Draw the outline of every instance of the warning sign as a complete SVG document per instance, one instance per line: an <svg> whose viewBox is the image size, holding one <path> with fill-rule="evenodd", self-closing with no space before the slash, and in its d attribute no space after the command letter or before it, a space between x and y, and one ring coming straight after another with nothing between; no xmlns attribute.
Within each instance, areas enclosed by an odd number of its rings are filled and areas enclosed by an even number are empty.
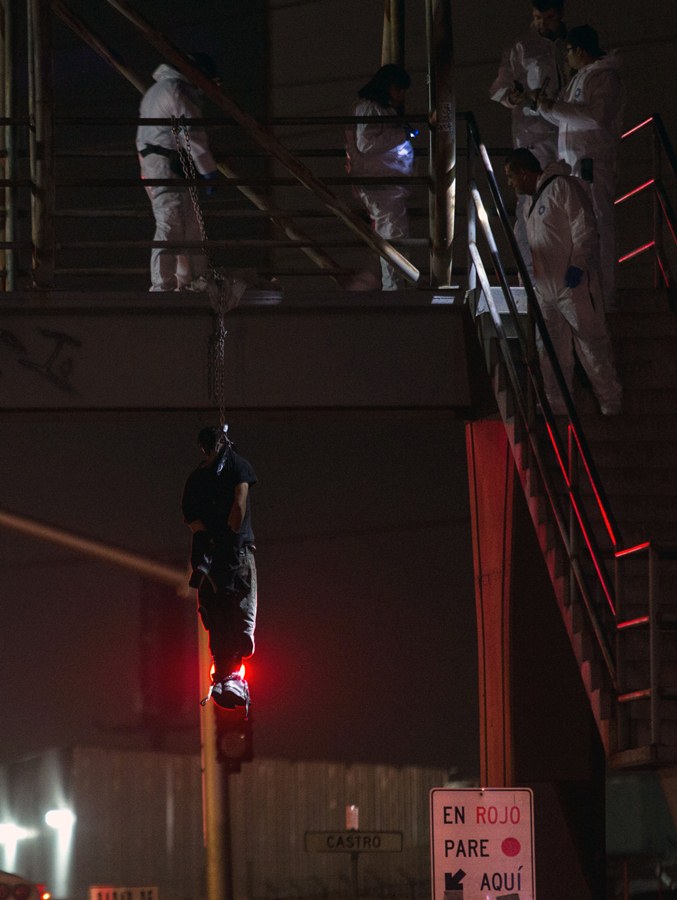
<svg viewBox="0 0 677 900"><path fill-rule="evenodd" d="M474 789L440 789L432 789L430 796L432 888L433 900L536 900L533 845L533 792L529 789L518 788Z"/></svg>

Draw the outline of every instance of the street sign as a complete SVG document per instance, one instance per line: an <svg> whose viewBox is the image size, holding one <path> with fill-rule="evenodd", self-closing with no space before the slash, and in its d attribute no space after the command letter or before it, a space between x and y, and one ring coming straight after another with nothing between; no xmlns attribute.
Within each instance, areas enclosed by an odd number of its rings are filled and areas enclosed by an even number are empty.
<svg viewBox="0 0 677 900"><path fill-rule="evenodd" d="M528 788L449 789L440 788L430 792L430 818L432 886L432 900L536 900L533 842L533 792Z"/></svg>
<svg viewBox="0 0 677 900"><path fill-rule="evenodd" d="M325 831L305 833L305 851L310 852L349 852L353 853L372 852L402 852L403 833L399 831L386 832L382 831L376 832L350 830L334 832Z"/></svg>

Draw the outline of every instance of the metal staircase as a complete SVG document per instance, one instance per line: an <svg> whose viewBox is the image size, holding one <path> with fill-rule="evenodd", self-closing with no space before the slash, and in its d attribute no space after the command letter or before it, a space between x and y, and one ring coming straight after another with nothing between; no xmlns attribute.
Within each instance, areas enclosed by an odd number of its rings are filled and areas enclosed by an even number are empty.
<svg viewBox="0 0 677 900"><path fill-rule="evenodd" d="M554 418L541 388L533 340L534 328L539 329L557 372L559 368L516 244L489 158L472 115L467 115L469 172L468 222L470 259L468 296L501 418L505 426L525 496L558 604L610 765L617 768L677 764L677 516L677 478L675 474L677 418L673 400L677 361L674 350L677 324L662 291L625 291L611 325L625 389L625 412L619 417L602 418L591 395L582 390L574 403L560 376L560 389L570 415ZM526 288L511 287L498 250L498 241L508 241ZM658 266L669 295L672 282L663 246ZM492 221L500 221L501 235L493 235ZM663 189L658 196L663 207L667 195ZM674 219L668 200L667 223Z"/></svg>

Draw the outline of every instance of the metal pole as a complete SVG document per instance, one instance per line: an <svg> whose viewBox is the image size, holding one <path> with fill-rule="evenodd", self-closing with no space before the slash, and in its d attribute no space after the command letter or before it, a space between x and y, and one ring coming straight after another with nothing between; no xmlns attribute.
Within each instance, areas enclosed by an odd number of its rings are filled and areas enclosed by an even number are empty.
<svg viewBox="0 0 677 900"><path fill-rule="evenodd" d="M13 0L4 0L4 90L4 115L11 117L15 115L14 81L14 31ZM16 206L16 189L10 184L4 188L5 210L5 240L13 243L16 238L15 210ZM11 181L16 175L15 126L7 123L4 127L4 145L7 153L5 171L7 180ZM16 280L16 262L14 250L10 250L5 256L5 290L14 291Z"/></svg>
<svg viewBox="0 0 677 900"><path fill-rule="evenodd" d="M216 753L217 728L216 723L216 708L210 703L201 708L200 717L203 815L203 839L205 851L206 893L208 900L233 900L232 866L230 834L230 812L228 772L218 761ZM200 680L200 692L203 697L207 695L210 685L211 656L206 632L199 626L200 633L199 654Z"/></svg>
<svg viewBox="0 0 677 900"><path fill-rule="evenodd" d="M652 542L648 549L649 601L649 645L650 717L650 736L651 744L657 748L660 741L661 732L660 709L660 680L661 658L660 633L660 605L658 561L659 557L657 549Z"/></svg>
<svg viewBox="0 0 677 900"><path fill-rule="evenodd" d="M113 50L60 0L52 0L53 11L84 41L112 67L130 82L140 93L144 93L150 84L148 80L141 77L125 64L121 57ZM236 185L239 191L258 209L270 214L270 220L285 233L290 240L305 243L305 247L300 248L305 255L318 265L321 270L334 273L342 267L333 259L305 232L289 217L272 212L269 201L245 185ZM228 180L237 180L240 175L228 164L221 161L218 165L219 170ZM332 273L331 278L340 285L342 278Z"/></svg>
<svg viewBox="0 0 677 900"><path fill-rule="evenodd" d="M404 67L405 61L405 5L404 0L384 0L384 19L381 58L381 65L396 64Z"/></svg>
<svg viewBox="0 0 677 900"><path fill-rule="evenodd" d="M8 5L8 0L4 0L2 7L2 27L0 30L0 72L4 78L6 73L7 65L7 37L5 32L6 20L6 9ZM0 239L5 242L8 240L7 229L6 190L3 194L5 202L0 210ZM6 248L0 249L0 270L6 274L7 260L8 254ZM4 118L6 115L6 99L4 90L0 90L0 116ZM0 278L3 290L7 290L5 282L6 275L2 274ZM6 144L3 140L2 147L3 155L6 159ZM3 127L2 131L4 136L5 128Z"/></svg>
<svg viewBox="0 0 677 900"><path fill-rule="evenodd" d="M251 138L279 162L305 187L312 193L334 214L339 218L373 250L390 263L411 282L417 282L420 276L419 270L388 242L382 238L341 200L337 197L300 162L270 133L232 100L180 51L124 0L106 0L109 4L129 20L142 34L147 41L152 45L222 110L236 121Z"/></svg>
<svg viewBox="0 0 677 900"><path fill-rule="evenodd" d="M659 261L664 258L663 224L664 220L658 195L654 187L652 198L653 237L655 244L655 250L653 266L653 286L655 291L663 282ZM656 126L652 123L652 149L654 186L662 183L662 148L660 138Z"/></svg>
<svg viewBox="0 0 677 900"><path fill-rule="evenodd" d="M359 900L359 852L351 852L350 856L351 858L351 883L353 900Z"/></svg>
<svg viewBox="0 0 677 900"><path fill-rule="evenodd" d="M54 180L54 102L51 29L51 14L48 0L30 0L29 7L28 33L32 42L32 51L29 55L29 64L31 75L29 82L29 112L31 120L30 161L33 186L31 202L32 213L33 264L32 268L33 280L35 287L48 288L53 286L55 245L54 234L55 185Z"/></svg>
<svg viewBox="0 0 677 900"><path fill-rule="evenodd" d="M456 176L456 115L454 85L454 69L451 0L427 0L426 9L428 52L428 74L430 83L431 109L435 123L431 133L430 156L431 193L430 200L431 278L435 286L450 285L452 269L452 244L454 233Z"/></svg>

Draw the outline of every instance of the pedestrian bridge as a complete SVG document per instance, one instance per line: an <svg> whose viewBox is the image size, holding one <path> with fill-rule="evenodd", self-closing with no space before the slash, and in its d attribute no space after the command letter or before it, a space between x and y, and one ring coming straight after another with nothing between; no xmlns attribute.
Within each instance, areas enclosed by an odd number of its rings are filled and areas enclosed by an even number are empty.
<svg viewBox="0 0 677 900"><path fill-rule="evenodd" d="M467 340L469 320L464 304L464 289L361 293L339 292L318 298L309 293L290 295L275 291L246 291L238 307L225 315L224 398L229 411L240 409L441 409L469 416L474 403L471 369L480 365L478 339ZM219 322L205 293L98 293L54 291L3 294L2 299L0 407L3 411L92 410L198 410L214 407L211 345Z"/></svg>

